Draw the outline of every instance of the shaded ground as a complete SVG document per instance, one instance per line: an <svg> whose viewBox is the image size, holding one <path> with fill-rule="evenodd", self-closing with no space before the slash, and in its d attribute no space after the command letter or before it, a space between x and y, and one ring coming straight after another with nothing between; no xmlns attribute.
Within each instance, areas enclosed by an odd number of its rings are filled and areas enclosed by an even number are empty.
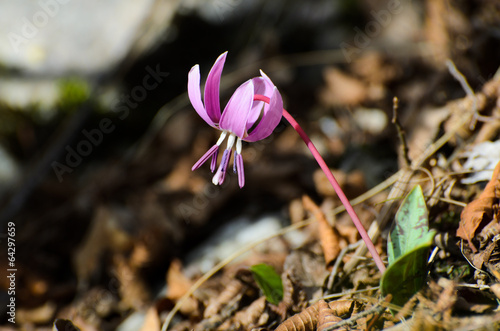
<svg viewBox="0 0 500 331"><path fill-rule="evenodd" d="M185 9L174 16L173 24L178 34L157 42L155 48L136 57L127 66L81 88L78 78L65 86L68 96L49 120L38 120L36 110L21 112L4 103L0 107L3 117L2 144L17 165L21 180L2 192L2 227L15 227L16 327L27 330L49 330L58 317L57 330L65 330L71 322L82 330L159 330L162 322L171 318L170 330L226 330L275 329L289 317L306 310L327 331L325 318L341 317L351 329L447 329L498 329L498 210L500 185L498 177L489 183L489 196L480 195L500 159L499 134L500 121L499 32L500 8L492 2L428 1L424 3L370 1L305 4L296 0L271 3L215 2L212 16ZM376 233L375 246L386 261L387 235L402 199L417 184L422 186L429 214L429 226L438 231L433 247L438 247L423 288L403 307L390 306L394 314L384 309L389 303L377 290L381 276L370 256L359 247L359 236L332 189L296 133L283 120L269 139L244 146L246 185L240 190L231 172L223 186L213 186L207 164L193 173L190 166L217 140L217 133L196 115L186 96L187 73L193 64L200 63L203 80L217 56L228 49L229 53L222 80L221 98L224 105L236 87L263 69L280 89L287 110L296 117L317 146L353 204L366 228ZM282 278L284 293L277 304L267 302L248 267L261 263L272 266ZM191 287L218 262L241 248L248 253L219 270L195 289ZM146 74L157 78L158 87L147 90L147 97L137 98L138 85L144 87ZM106 91L133 97L118 104L106 103ZM9 289L7 245L2 260L3 288ZM216 233L230 233L214 241L223 247L209 246L203 253L198 248ZM243 246L279 231L284 232L257 245ZM91 139L98 140L87 155L80 154ZM7 289L1 295L2 307L6 307L11 297ZM6 311L1 318L7 329L13 328ZM466 205L472 206L461 219L460 214ZM236 223L233 233L224 227ZM331 306L317 304L321 297ZM68 168L54 168L54 161ZM321 236L327 231L333 234L327 239ZM398 123L391 123L396 110ZM301 330L315 330L315 325Z"/></svg>

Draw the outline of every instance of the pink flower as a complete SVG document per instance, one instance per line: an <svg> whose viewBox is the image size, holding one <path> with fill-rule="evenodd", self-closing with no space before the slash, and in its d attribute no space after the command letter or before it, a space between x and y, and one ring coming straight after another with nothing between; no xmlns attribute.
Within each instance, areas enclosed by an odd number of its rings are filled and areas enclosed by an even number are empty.
<svg viewBox="0 0 500 331"><path fill-rule="evenodd" d="M192 105L201 118L211 126L222 132L216 144L209 149L193 166L192 170L199 168L208 158L212 157L211 164L211 171L214 172L217 165L218 149L227 136L227 146L223 154L221 161L212 181L216 185L223 184L227 169L232 153L233 148L235 144L235 155L233 163L233 171L238 173L238 180L240 188L245 184L243 160L241 155L242 147L242 141L254 142L268 137L280 122L283 112L283 103L281 95L270 79L260 70L261 76L250 79L238 87L232 96L221 115L219 96L220 78L227 54L226 52L219 56L211 69L206 81L204 95L204 104L201 99L200 86L200 76L199 65L195 65L190 71L188 77L188 94ZM254 99L254 95L263 95L270 99L269 103Z"/></svg>

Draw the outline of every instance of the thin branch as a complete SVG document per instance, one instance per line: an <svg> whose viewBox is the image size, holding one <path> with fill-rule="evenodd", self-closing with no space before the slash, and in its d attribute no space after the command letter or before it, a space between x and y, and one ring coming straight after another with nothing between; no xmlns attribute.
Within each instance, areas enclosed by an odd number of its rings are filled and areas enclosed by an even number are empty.
<svg viewBox="0 0 500 331"><path fill-rule="evenodd" d="M393 115L392 122L396 127L398 134L398 135L400 142L400 146L401 154L400 156L405 166L408 167L410 166L411 162L408 155L408 147L407 145L405 133L399 121L398 113L399 105L399 101L396 95L393 99Z"/></svg>

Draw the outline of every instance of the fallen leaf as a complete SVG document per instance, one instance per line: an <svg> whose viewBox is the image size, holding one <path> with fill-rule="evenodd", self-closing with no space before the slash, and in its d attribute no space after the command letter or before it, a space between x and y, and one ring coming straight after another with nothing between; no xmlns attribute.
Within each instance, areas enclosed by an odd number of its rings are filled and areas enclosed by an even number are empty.
<svg viewBox="0 0 500 331"><path fill-rule="evenodd" d="M174 259L171 263L167 275L167 282L168 286L167 290L166 297L172 300L178 300L189 290L192 285L192 281L185 276L182 271L182 262L178 259Z"/></svg>
<svg viewBox="0 0 500 331"><path fill-rule="evenodd" d="M258 299L252 302L249 306L242 310L236 313L233 322L238 325L240 325L242 329L250 329L264 325L268 322L269 314L265 312L267 305L266 298L267 297L263 296Z"/></svg>
<svg viewBox="0 0 500 331"><path fill-rule="evenodd" d="M287 331L291 330L302 331L315 331L318 324L319 313L321 309L325 310L324 315L344 315L352 313L352 310L354 306L354 300L346 300L332 301L327 304L324 300L321 300L308 307L299 313L296 314L286 320L276 328L276 331ZM325 319L330 319L325 317Z"/></svg>
<svg viewBox="0 0 500 331"><path fill-rule="evenodd" d="M318 322L317 331L323 331L328 330L335 324L343 320L339 317L335 315L333 311L324 300L320 300L318 303L319 310L318 317Z"/></svg>
<svg viewBox="0 0 500 331"><path fill-rule="evenodd" d="M473 252L476 253L477 249L472 241L475 236L477 231L481 229L493 219L493 208L499 204L500 192L500 161L494 169L493 176L477 199L469 203L462 211L459 226L456 233L457 236L467 241Z"/></svg>
<svg viewBox="0 0 500 331"><path fill-rule="evenodd" d="M316 219L318 223L318 234L323 251L325 260L326 267L329 268L334 261L337 257L341 250L341 239L340 235L336 229L329 224L324 214L319 207L307 196L303 196L303 202L304 208L313 214Z"/></svg>
<svg viewBox="0 0 500 331"><path fill-rule="evenodd" d="M159 331L161 327L160 319L158 315L157 309L153 306L147 310L144 322L140 330L141 331Z"/></svg>
<svg viewBox="0 0 500 331"><path fill-rule="evenodd" d="M367 87L365 83L347 74L336 68L326 68L324 72L324 77L326 81L326 88L322 91L321 96L322 100L328 105L338 106L339 105L357 105L363 102L367 97Z"/></svg>

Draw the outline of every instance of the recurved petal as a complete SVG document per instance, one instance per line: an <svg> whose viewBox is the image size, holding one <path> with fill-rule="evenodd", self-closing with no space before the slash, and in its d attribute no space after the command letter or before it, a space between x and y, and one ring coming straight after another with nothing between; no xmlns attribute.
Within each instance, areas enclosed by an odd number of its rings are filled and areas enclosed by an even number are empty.
<svg viewBox="0 0 500 331"><path fill-rule="evenodd" d="M262 95L266 96L270 98L273 92L274 86L271 80L261 71L262 77L256 77L252 79L254 86L254 94ZM259 118L261 114L263 106L268 105L261 101L254 101L247 122L247 131L251 128Z"/></svg>
<svg viewBox="0 0 500 331"><path fill-rule="evenodd" d="M207 78L205 86L204 97L205 107L208 115L214 123L219 123L221 115L219 95L221 74L224 66L227 53L227 51L218 57L211 69Z"/></svg>
<svg viewBox="0 0 500 331"><path fill-rule="evenodd" d="M220 121L220 129L230 131L242 139L246 131L246 125L249 113L252 106L254 93L254 89L252 80L249 80L236 89L225 108Z"/></svg>
<svg viewBox="0 0 500 331"><path fill-rule="evenodd" d="M263 139L269 136L280 122L283 112L283 103L282 98L277 88L275 86L272 94L269 104L264 107L264 113L261 120L253 130L244 140L251 142Z"/></svg>
<svg viewBox="0 0 500 331"><path fill-rule="evenodd" d="M213 127L217 127L214 125L216 124L208 114L203 104L201 99L200 86L200 76L199 65L193 66L188 75L188 95L191 103L195 110L201 118L205 120L207 123Z"/></svg>

